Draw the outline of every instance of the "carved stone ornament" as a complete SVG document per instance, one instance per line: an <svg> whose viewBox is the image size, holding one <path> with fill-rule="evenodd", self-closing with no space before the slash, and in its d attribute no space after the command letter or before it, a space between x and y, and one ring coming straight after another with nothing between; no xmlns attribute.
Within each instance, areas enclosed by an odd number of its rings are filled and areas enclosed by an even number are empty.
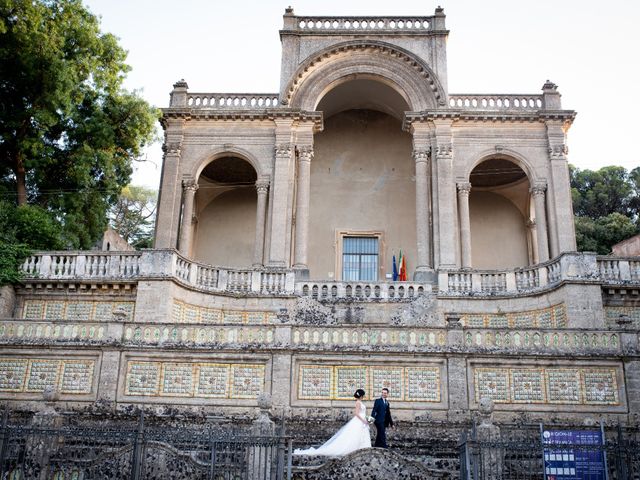
<svg viewBox="0 0 640 480"><path fill-rule="evenodd" d="M533 196L538 196L542 195L542 197L545 193L547 188L546 184L536 184L531 187L530 191Z"/></svg>
<svg viewBox="0 0 640 480"><path fill-rule="evenodd" d="M472 184L468 182L460 182L462 183L457 183L457 188L459 196L460 195L469 195L470 191L472 187Z"/></svg>
<svg viewBox="0 0 640 480"><path fill-rule="evenodd" d="M276 156L281 157L290 157L292 152L292 148L291 144L281 144L275 146L275 152Z"/></svg>
<svg viewBox="0 0 640 480"><path fill-rule="evenodd" d="M268 191L269 187L269 183L270 182L262 180L264 181L257 181L255 185L258 194L266 194Z"/></svg>
<svg viewBox="0 0 640 480"><path fill-rule="evenodd" d="M313 146L309 145L304 145L306 146L300 146L298 147L299 159L300 161L304 161L309 162L313 159L314 153L314 151Z"/></svg>
<svg viewBox="0 0 640 480"><path fill-rule="evenodd" d="M181 143L177 142L171 142L163 145L163 149L165 154L170 155L179 155L181 150Z"/></svg>
<svg viewBox="0 0 640 480"><path fill-rule="evenodd" d="M451 158L452 156L452 144L450 143L444 143L442 144L438 144L436 148L436 156L439 158Z"/></svg>
<svg viewBox="0 0 640 480"><path fill-rule="evenodd" d="M193 191L193 192L197 191L199 187L197 183L194 179L184 179L182 182L182 186L185 191Z"/></svg>
<svg viewBox="0 0 640 480"><path fill-rule="evenodd" d="M423 162L428 162L430 158L431 152L431 148L429 147L425 147L427 148L417 149L413 150L412 154L413 158L416 163Z"/></svg>
<svg viewBox="0 0 640 480"><path fill-rule="evenodd" d="M551 145L548 150L549 154L552 159L557 158L561 159L568 155L568 148L566 144L560 144L556 145Z"/></svg>

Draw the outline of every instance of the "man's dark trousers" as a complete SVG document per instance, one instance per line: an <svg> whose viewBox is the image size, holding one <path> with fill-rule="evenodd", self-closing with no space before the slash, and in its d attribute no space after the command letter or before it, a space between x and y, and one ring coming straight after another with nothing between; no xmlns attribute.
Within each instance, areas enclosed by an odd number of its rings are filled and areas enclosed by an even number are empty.
<svg viewBox="0 0 640 480"><path fill-rule="evenodd" d="M393 425L389 405L382 398L378 398L374 403L374 406L371 415L375 420L375 424L377 432L376 440L374 446L380 448L388 448L386 440L386 428Z"/></svg>

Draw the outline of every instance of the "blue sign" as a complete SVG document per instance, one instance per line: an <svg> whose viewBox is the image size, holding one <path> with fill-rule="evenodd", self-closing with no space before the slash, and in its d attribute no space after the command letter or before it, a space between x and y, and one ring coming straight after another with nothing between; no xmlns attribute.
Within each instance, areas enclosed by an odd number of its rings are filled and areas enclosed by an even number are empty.
<svg viewBox="0 0 640 480"><path fill-rule="evenodd" d="M589 431L549 430L543 430L542 437L544 448L544 467L547 480L606 480L606 473L602 432L598 430Z"/></svg>

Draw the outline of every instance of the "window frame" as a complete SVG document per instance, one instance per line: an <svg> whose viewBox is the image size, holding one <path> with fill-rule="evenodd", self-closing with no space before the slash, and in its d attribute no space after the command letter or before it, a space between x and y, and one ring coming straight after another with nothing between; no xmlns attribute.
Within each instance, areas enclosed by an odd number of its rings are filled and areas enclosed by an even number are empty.
<svg viewBox="0 0 640 480"><path fill-rule="evenodd" d="M336 238L335 243L336 249L335 276L338 281L345 282L357 282L368 283L384 281L386 272L385 268L386 262L385 253L386 247L384 239L384 232L379 230L369 230L365 231L357 230L348 230L336 230ZM355 237L378 238L378 259L377 280L344 280L343 275L343 265L344 243L344 238Z"/></svg>

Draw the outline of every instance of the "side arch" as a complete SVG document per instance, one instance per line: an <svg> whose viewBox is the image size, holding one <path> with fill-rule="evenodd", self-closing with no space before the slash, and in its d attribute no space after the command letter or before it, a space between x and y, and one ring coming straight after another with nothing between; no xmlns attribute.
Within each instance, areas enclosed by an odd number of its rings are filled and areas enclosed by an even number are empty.
<svg viewBox="0 0 640 480"><path fill-rule="evenodd" d="M525 173L529 181L532 185L536 183L538 179L532 166L526 158L516 151L506 148L501 148L499 151L493 148L481 151L476 157L476 158L467 168L464 172L463 177L465 182L470 182L470 176L474 169L480 164L488 160L494 159L504 159L512 162L521 168Z"/></svg>
<svg viewBox="0 0 640 480"><path fill-rule="evenodd" d="M294 108L313 111L326 92L341 82L361 76L376 78L392 87L406 99L412 111L417 111L446 107L446 94L436 75L424 61L402 48L380 41L363 41L357 40L340 43L315 53L306 59L294 74L283 93L282 103Z"/></svg>
<svg viewBox="0 0 640 480"><path fill-rule="evenodd" d="M244 149L233 146L224 146L215 149L192 164L191 168L186 172L184 176L198 179L201 173L208 164L220 158L230 156L234 156L246 161L253 167L256 172L258 178L263 178L268 176L260 162L254 154Z"/></svg>

